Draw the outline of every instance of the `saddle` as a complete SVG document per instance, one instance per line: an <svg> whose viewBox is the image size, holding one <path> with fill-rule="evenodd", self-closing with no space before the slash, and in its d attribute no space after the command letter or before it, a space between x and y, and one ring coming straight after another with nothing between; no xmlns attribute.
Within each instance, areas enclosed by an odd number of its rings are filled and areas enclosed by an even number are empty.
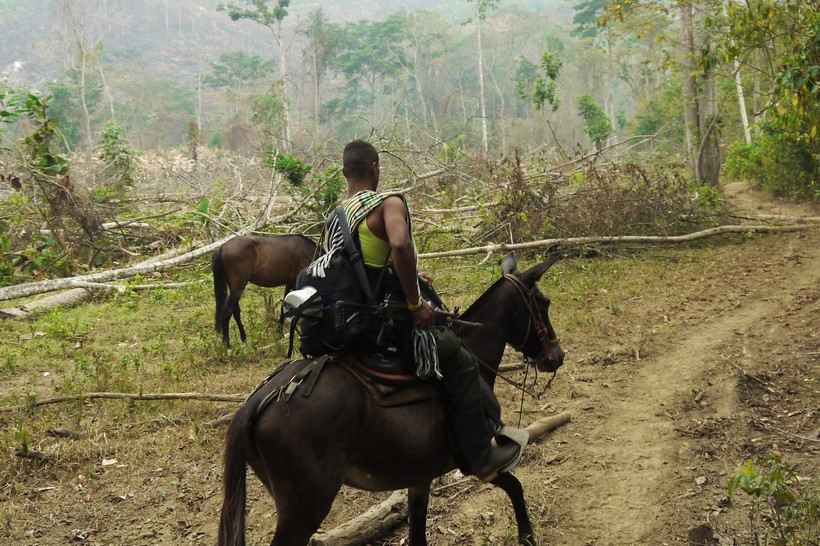
<svg viewBox="0 0 820 546"><path fill-rule="evenodd" d="M440 397L443 392L439 384L433 382L420 379L415 375L407 372L403 359L399 357L386 358L379 354L364 354L348 353L343 355L336 360L340 365L362 384L377 404L383 407L391 407L434 399Z"/></svg>
<svg viewBox="0 0 820 546"><path fill-rule="evenodd" d="M318 378L326 365L331 363L341 366L364 387L374 401L381 407L392 407L430 400L440 397L443 391L437 383L419 379L413 374L408 373L401 357L387 358L377 354L364 354L347 353L340 355L324 355L312 359L285 384L275 388L259 402L255 409L254 415L258 415L275 400L282 399L286 403L299 391L303 397L309 397ZM253 390L248 399L275 377L290 367L296 361L288 361L275 370Z"/></svg>

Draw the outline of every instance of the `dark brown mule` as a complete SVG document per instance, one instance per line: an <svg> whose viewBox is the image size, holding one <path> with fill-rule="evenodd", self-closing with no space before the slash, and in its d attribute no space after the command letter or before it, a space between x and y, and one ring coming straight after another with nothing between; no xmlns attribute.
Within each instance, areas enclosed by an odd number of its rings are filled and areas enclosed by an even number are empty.
<svg viewBox="0 0 820 546"><path fill-rule="evenodd" d="M410 546L424 546L428 497L433 479L456 467L441 398L389 408L379 407L350 372L332 362L326 364L308 397L304 397L307 381L288 396L280 390L310 362L302 360L288 365L249 397L232 419L227 433L223 477L224 495L219 532L219 546L245 546L246 462L276 499L277 523L271 546L305 546L328 513L343 483L366 491L408 489ZM483 323L483 327L464 328L463 340L486 366L481 375L491 389L506 345L511 345L533 360L539 369L554 371L562 364L564 355L548 316L549 300L537 289L536 282L555 260L536 265L523 273L517 271L514 257L508 256L501 265L504 275L461 316L465 320ZM491 483L503 489L512 501L521 544L533 545L535 541L520 482L510 473L499 474ZM269 394L272 402L260 404Z"/></svg>
<svg viewBox="0 0 820 546"><path fill-rule="evenodd" d="M293 289L297 276L312 260L316 251L316 243L300 234L286 234L270 236L237 236L224 243L212 256L212 268L216 303L215 328L218 333L222 333L224 343L229 346L229 327L231 316L236 320L242 342L246 341L246 334L241 319L240 299L248 282L263 287L285 286L285 293ZM280 314L280 330L285 317Z"/></svg>

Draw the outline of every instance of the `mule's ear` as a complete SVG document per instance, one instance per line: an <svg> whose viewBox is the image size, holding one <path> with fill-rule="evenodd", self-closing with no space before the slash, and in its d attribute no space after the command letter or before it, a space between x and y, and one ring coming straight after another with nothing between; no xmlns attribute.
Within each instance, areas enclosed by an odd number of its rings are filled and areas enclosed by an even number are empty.
<svg viewBox="0 0 820 546"><path fill-rule="evenodd" d="M520 274L519 278L528 286L533 286L543 275L546 271L560 259L561 253L556 248L552 247L547 252L549 256L547 260L532 267L523 273Z"/></svg>
<svg viewBox="0 0 820 546"><path fill-rule="evenodd" d="M517 272L517 262L513 250L506 255L502 261L501 267L501 271L502 275L513 273Z"/></svg>

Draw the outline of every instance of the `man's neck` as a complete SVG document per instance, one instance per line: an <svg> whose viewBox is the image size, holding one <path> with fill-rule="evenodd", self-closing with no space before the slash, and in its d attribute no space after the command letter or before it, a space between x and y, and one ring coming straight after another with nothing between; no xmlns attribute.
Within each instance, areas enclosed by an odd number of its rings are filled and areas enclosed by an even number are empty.
<svg viewBox="0 0 820 546"><path fill-rule="evenodd" d="M351 197L356 194L362 191L369 191L373 190L373 186L371 183L364 181L366 182L349 182L348 187L348 197Z"/></svg>

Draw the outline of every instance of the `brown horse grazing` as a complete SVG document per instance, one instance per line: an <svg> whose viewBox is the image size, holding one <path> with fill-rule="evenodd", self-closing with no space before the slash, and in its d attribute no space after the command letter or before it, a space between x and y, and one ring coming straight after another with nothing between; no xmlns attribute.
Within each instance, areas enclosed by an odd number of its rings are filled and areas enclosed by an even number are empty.
<svg viewBox="0 0 820 546"><path fill-rule="evenodd" d="M332 361L325 364L319 378L299 375L313 361L301 360L285 365L250 396L232 418L226 437L223 480L224 492L218 546L245 546L246 462L273 495L277 511L277 525L271 546L305 546L323 521L343 483L366 491L408 489L410 546L424 546L428 500L432 480L454 468L453 444L445 420L444 401L440 398L392 407L380 407L346 368ZM564 355L548 316L549 301L538 289L536 283L556 258L518 273L514 256L509 255L502 263L503 278L497 280L460 318L480 323L484 326L464 328L462 339L483 364L482 377L491 392L505 346L509 344L534 361L539 370L555 371L563 362ZM510 473L501 473L490 482L506 491L514 508L520 544L534 545L535 541L520 482ZM497 418L501 412L494 396L495 408L490 408Z"/></svg>
<svg viewBox="0 0 820 546"><path fill-rule="evenodd" d="M246 341L246 334L241 319L240 299L248 282L263 287L275 287L285 285L285 294L293 289L298 274L313 260L317 246L314 242L300 234L286 234L270 236L237 236L224 243L212 256L212 268L216 303L215 328L218 333L222 333L224 343L230 347L229 334L230 319L232 315L237 324L242 342ZM284 313L280 317L280 329L284 321Z"/></svg>

